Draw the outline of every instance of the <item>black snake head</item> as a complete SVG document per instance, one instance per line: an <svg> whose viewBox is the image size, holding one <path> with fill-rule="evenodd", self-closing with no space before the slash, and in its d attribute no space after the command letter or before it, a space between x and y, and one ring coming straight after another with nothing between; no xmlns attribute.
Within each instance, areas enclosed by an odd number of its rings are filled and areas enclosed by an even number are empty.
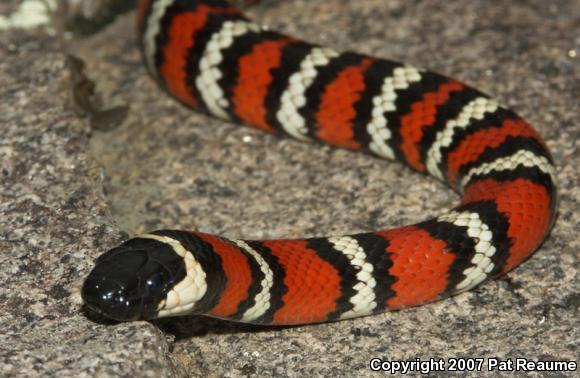
<svg viewBox="0 0 580 378"><path fill-rule="evenodd" d="M174 285L182 280L186 274L185 264L182 257L166 244L153 239L138 237L127 241L121 245L106 252L97 259L95 266L83 284L81 295L85 304L92 310L114 320L125 321L155 318L167 295Z"/></svg>

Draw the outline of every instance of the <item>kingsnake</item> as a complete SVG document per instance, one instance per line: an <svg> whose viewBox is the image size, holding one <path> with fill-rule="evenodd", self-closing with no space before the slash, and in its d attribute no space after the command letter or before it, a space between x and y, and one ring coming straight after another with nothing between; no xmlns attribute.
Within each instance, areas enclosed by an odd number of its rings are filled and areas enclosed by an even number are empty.
<svg viewBox="0 0 580 378"><path fill-rule="evenodd" d="M419 305L472 289L489 278L500 276L524 261L544 240L554 221L557 208L556 176L551 155L539 135L522 119L481 92L452 79L405 64L349 52L338 52L268 30L248 20L239 10L224 0L140 0L138 15L141 48L147 68L161 87L187 106L231 122L244 123L271 133L285 133L303 141L317 141L404 162L418 172L429 173L463 195L460 205L435 218L417 224L393 229L343 236L279 240L235 240L195 231L161 230L133 238L101 255L82 288L82 298L89 308L115 320L123 321L189 314L197 314L255 324L303 324L350 318Z"/></svg>

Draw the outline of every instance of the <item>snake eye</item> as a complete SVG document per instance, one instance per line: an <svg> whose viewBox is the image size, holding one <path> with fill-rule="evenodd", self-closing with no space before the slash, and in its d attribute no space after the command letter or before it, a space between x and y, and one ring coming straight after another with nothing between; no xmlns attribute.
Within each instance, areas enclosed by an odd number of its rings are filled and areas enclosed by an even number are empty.
<svg viewBox="0 0 580 378"><path fill-rule="evenodd" d="M150 292L156 292L160 290L164 287L164 281L165 283L164 277L162 273L155 273L147 279L146 284Z"/></svg>

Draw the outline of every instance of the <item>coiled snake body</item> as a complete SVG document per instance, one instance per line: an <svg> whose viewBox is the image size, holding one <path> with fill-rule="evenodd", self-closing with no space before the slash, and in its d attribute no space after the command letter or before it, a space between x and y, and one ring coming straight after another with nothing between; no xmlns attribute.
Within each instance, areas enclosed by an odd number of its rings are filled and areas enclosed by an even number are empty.
<svg viewBox="0 0 580 378"><path fill-rule="evenodd" d="M406 227L344 236L283 240L236 240L194 231L162 230L135 237L99 257L81 292L88 307L116 320L133 320L187 314L198 314L256 324L302 324L349 318L418 305L465 291L489 279L506 273L526 259L543 242L555 218L557 203L555 171L551 157L539 135L525 121L484 94L450 78L404 64L350 52L343 53L270 31L248 20L239 10L222 0L140 0L138 15L141 47L147 67L160 86L187 106L226 120L242 123L270 132L282 132L301 140L314 140L403 162L418 172L429 173L463 194L461 204L433 219Z"/></svg>

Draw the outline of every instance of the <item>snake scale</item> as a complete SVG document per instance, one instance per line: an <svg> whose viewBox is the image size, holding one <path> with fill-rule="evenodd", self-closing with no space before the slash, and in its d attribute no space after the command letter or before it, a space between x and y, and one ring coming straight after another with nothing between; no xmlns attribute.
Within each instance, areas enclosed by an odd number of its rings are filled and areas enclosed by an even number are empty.
<svg viewBox="0 0 580 378"><path fill-rule="evenodd" d="M341 52L278 33L252 22L234 6L223 0L140 0L138 10L139 39L147 69L163 89L187 106L231 122L246 124L267 132L286 134L299 140L320 142L402 162L415 170L435 177L463 195L460 205L434 218L410 226L342 236L279 240L237 240L195 231L161 230L134 237L100 256L82 288L82 298L89 308L115 320L124 321L190 314L199 314L246 323L279 325L315 323L363 316L423 304L469 290L487 280L507 273L530 256L547 236L557 212L557 188L553 159L538 133L522 118L479 91L453 79L405 64L351 52Z"/></svg>

